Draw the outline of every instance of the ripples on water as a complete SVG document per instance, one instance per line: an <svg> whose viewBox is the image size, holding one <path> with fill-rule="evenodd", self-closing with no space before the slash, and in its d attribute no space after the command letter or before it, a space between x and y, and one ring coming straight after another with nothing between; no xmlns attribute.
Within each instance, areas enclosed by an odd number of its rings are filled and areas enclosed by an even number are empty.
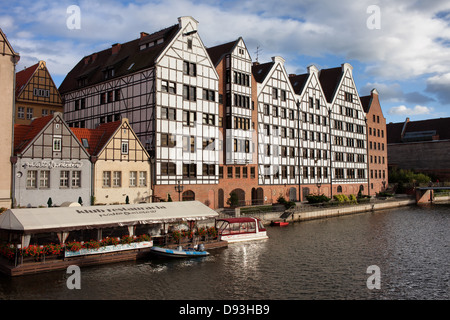
<svg viewBox="0 0 450 320"><path fill-rule="evenodd" d="M212 250L210 256L191 260L177 260L155 259L85 268L81 269L81 290L68 290L66 286L67 276L64 271L14 278L0 277L0 299L169 299L193 299L197 300L218 299L265 299L269 300L314 299L449 299L449 267L450 263L449 248L450 205L436 205L432 207L410 207L292 224L286 227L268 227L269 240L231 244L227 248ZM381 271L381 290L369 290L365 284L369 276L366 271L370 265L377 265Z"/></svg>

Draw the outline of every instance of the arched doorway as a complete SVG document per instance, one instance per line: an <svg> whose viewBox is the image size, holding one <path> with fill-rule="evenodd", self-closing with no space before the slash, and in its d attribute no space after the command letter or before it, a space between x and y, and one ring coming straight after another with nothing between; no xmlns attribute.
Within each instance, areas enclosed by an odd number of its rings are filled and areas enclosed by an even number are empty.
<svg viewBox="0 0 450 320"><path fill-rule="evenodd" d="M182 201L191 201L195 200L195 194L192 190L188 190L184 192L183 191L182 197Z"/></svg>
<svg viewBox="0 0 450 320"><path fill-rule="evenodd" d="M218 192L218 206L219 208L223 208L224 206L224 193L223 189L219 189Z"/></svg>
<svg viewBox="0 0 450 320"><path fill-rule="evenodd" d="M264 202L264 192L263 188L260 187L256 189L256 204L263 204Z"/></svg>
<svg viewBox="0 0 450 320"><path fill-rule="evenodd" d="M237 198L237 205L240 206L244 206L246 205L245 200L245 191L239 188L236 188L230 192L230 197L232 193L236 194Z"/></svg>
<svg viewBox="0 0 450 320"><path fill-rule="evenodd" d="M297 200L296 195L296 188L292 187L289 190L289 201L295 201Z"/></svg>
<svg viewBox="0 0 450 320"><path fill-rule="evenodd" d="M304 187L302 190L303 195L303 199L304 199L310 194L310 190L309 187Z"/></svg>

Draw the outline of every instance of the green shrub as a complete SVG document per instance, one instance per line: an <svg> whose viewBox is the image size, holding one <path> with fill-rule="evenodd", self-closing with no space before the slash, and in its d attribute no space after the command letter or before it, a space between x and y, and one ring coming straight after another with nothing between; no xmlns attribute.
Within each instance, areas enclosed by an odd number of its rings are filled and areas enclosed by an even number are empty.
<svg viewBox="0 0 450 320"><path fill-rule="evenodd" d="M327 202L331 200L332 199L327 197L323 194L319 195L310 195L306 196L307 201L312 204L315 203L320 203Z"/></svg>

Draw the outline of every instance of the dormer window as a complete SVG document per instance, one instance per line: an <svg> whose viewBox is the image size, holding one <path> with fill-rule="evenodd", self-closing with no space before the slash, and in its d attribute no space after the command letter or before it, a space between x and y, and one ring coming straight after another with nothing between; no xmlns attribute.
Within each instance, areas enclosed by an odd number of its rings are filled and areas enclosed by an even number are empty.
<svg viewBox="0 0 450 320"><path fill-rule="evenodd" d="M81 77L83 78L79 78L78 81L78 86L81 87L86 86L87 84L87 77Z"/></svg>
<svg viewBox="0 0 450 320"><path fill-rule="evenodd" d="M113 77L114 77L114 69L112 68L108 68L108 69L104 71L104 79L109 79Z"/></svg>

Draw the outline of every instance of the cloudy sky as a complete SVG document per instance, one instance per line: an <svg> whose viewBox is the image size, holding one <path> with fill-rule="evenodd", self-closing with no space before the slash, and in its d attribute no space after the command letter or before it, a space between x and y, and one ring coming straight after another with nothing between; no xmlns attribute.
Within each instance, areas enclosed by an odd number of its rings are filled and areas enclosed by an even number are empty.
<svg viewBox="0 0 450 320"><path fill-rule="evenodd" d="M113 43L130 41L139 37L141 31L154 32L177 23L177 18L181 16L193 16L199 23L199 33L206 47L213 46L234 40L242 36L254 61L267 62L275 55L284 56L288 73L304 74L308 65L315 64L319 69L336 67L347 61L352 65L357 88L361 96L368 95L374 87L379 91L384 114L388 122L403 122L407 116L412 120L418 120L443 117L450 117L450 1L425 1L400 0L396 1L304 0L171 0L136 1L102 0L12 1L0 0L0 26L17 52L21 55L18 71L41 60L45 60L57 87L74 65L84 56L110 47ZM78 6L80 15L71 10L72 6Z"/></svg>

